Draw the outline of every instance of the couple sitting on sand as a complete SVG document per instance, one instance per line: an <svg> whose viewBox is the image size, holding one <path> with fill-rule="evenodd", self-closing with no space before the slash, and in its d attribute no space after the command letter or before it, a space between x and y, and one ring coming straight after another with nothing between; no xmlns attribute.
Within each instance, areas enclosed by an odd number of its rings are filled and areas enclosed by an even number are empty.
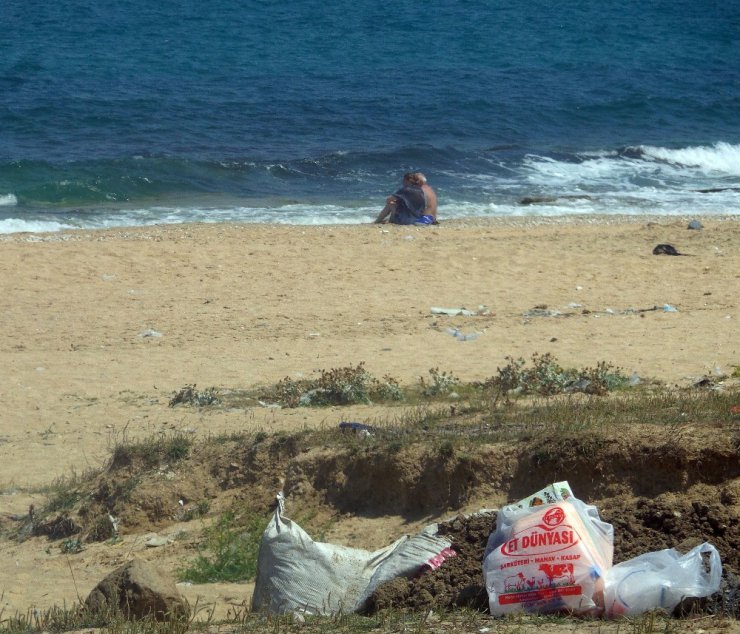
<svg viewBox="0 0 740 634"><path fill-rule="evenodd" d="M392 195L387 198L386 204L375 221L380 224L389 223L403 225L426 225L437 224L437 200L435 192L427 183L426 177L420 172L409 172L404 175L402 187Z"/></svg>

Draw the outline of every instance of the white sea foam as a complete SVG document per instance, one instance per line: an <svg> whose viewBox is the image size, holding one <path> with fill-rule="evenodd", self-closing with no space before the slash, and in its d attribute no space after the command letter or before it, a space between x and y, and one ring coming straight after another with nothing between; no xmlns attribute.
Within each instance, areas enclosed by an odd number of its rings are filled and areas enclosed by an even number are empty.
<svg viewBox="0 0 740 634"><path fill-rule="evenodd" d="M732 215L740 213L740 194L731 192L707 195L690 195L673 192L660 194L636 191L631 194L617 193L585 198L555 197L542 203L525 205L516 200L481 202L447 200L439 206L439 217L443 225L446 220L470 217L537 217L635 215L691 216ZM123 227L191 223L282 224L287 225L343 225L371 223L377 215L378 207L345 207L334 205L313 206L296 204L282 207L242 207L207 209L193 207L141 209L106 218L70 218L68 224L40 220L26 221L15 218L0 220L0 234L27 232L55 232L67 229L106 229Z"/></svg>
<svg viewBox="0 0 740 634"><path fill-rule="evenodd" d="M630 178L639 172L639 161L628 159L616 159L612 156L603 155L587 159L580 162L561 161L546 157L534 156L529 156L524 159L523 166L525 178L530 185L547 187L559 190L570 190L574 187L578 188L591 187L608 184L612 187L618 184L621 188L628 183Z"/></svg>
<svg viewBox="0 0 740 634"><path fill-rule="evenodd" d="M740 145L734 145L724 142L719 142L712 146L700 146L675 149L647 146L640 147L645 156L680 166L694 167L711 172L718 172L733 176L740 176Z"/></svg>
<svg viewBox="0 0 740 634"><path fill-rule="evenodd" d="M5 234L27 232L33 233L44 232L54 232L73 228L72 226L53 221L42 221L36 220L30 221L14 218L0 219L0 234Z"/></svg>
<svg viewBox="0 0 740 634"><path fill-rule="evenodd" d="M727 201L716 196L712 202L717 207L729 204L728 211L738 208L737 190L740 186L740 146L723 143L719 143L712 147L698 147L672 150L667 148L641 146L638 153L619 154L614 152L594 153L580 156L582 160L570 161L557 160L549 157L527 156L522 163L522 177L537 194L612 196L634 197L651 201L660 206L663 201L670 203L677 199L700 198L702 189L727 189ZM705 196L697 204L703 207L708 201Z"/></svg>
<svg viewBox="0 0 740 634"><path fill-rule="evenodd" d="M17 205L17 199L15 195L11 193L8 194L0 195L0 206L13 206Z"/></svg>

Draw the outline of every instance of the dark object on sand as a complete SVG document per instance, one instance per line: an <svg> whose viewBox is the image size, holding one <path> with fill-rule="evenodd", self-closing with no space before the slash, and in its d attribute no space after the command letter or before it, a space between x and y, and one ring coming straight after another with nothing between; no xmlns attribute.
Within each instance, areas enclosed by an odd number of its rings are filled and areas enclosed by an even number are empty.
<svg viewBox="0 0 740 634"><path fill-rule="evenodd" d="M687 227L690 230L699 230L703 229L703 227L702 223L698 220L695 219L690 221Z"/></svg>
<svg viewBox="0 0 740 634"><path fill-rule="evenodd" d="M654 247L653 252L652 250L653 255L665 255L676 256L685 255L678 252L674 246L669 244L659 244Z"/></svg>
<svg viewBox="0 0 740 634"><path fill-rule="evenodd" d="M358 432L371 433L374 431L373 427L362 423L356 422L340 422L339 425L340 430L345 431L351 431Z"/></svg>

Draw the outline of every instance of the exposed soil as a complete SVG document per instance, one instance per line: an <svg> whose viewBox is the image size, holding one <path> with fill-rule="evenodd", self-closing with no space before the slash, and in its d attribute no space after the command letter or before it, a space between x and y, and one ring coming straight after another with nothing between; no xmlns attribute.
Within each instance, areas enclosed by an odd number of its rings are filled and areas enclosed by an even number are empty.
<svg viewBox="0 0 740 634"><path fill-rule="evenodd" d="M167 531L200 517L196 510L207 506L210 517L229 507L268 513L278 489L285 490L288 516L313 518L303 527L310 531L331 524L327 540L357 547L376 548L392 542L399 534L382 533L374 538L342 531L343 525L400 515L408 526L418 527L434 518L460 514L440 524L440 532L450 536L457 554L438 569L410 580L397 579L377 588L368 607L369 612L391 606L413 609L469 607L484 610L488 607L480 567L485 544L495 525L496 511L465 515L474 509L489 508L524 497L550 482L567 479L578 497L597 506L603 519L615 527L615 563L651 551L674 547L683 552L706 540L718 547L725 568L722 592L709 600L682 606L695 612L737 617L740 612L738 581L740 570L740 433L736 426L694 426L677 441L674 434L648 425L586 433L538 432L517 441L440 445L438 439L391 446L378 436L346 442L340 431L324 433L322 444L308 433L270 436L262 435L194 444L185 457L145 464L141 456L117 453L107 468L94 479L77 487L74 504L65 510L52 512L37 509L26 518L5 519L0 526L7 533L56 542L73 537L85 544L103 543L111 537L110 516L116 517L119 536ZM179 568L193 553L193 542L182 546L178 558L170 548L161 565Z"/></svg>
<svg viewBox="0 0 740 634"><path fill-rule="evenodd" d="M605 504L601 518L613 524L615 531L614 563L622 562L640 554L673 547L682 552L704 541L712 543L721 553L725 574L720 593L704 601L686 601L676 609L677 613L706 613L728 615L736 618L740 613L740 578L736 575L740 564L740 525L736 511L731 508L734 493L724 489L720 496L725 502L710 503L667 494L652 500L640 498L635 501L615 499ZM391 607L419 610L434 608L448 609L464 606L483 611L488 610L488 600L481 576L481 563L488 538L496 524L496 512L457 517L440 525L440 534L448 535L458 556L446 560L438 570L426 572L413 579L396 579L380 586L373 594L367 606L368 613Z"/></svg>

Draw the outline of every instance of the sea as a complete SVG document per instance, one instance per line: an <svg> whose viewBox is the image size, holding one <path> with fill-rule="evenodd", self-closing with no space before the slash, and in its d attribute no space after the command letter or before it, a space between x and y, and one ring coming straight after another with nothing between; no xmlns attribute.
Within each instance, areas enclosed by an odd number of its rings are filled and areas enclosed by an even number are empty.
<svg viewBox="0 0 740 634"><path fill-rule="evenodd" d="M413 1L202 0L4 0L0 5L0 234L177 223L279 223L301 225L366 223L373 220L406 171L423 171L439 196L439 220L473 217L604 215L712 216L740 214L740 2L733 0L668 0L604 2L589 0L443 0Z"/></svg>

